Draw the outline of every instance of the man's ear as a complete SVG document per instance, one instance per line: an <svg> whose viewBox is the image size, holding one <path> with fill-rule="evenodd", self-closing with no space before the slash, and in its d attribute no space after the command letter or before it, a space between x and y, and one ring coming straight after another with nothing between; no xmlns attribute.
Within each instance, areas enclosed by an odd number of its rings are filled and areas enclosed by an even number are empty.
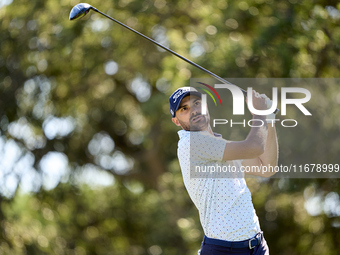
<svg viewBox="0 0 340 255"><path fill-rule="evenodd" d="M177 118L175 116L174 118L173 116L172 121L175 125L180 126L180 124Z"/></svg>

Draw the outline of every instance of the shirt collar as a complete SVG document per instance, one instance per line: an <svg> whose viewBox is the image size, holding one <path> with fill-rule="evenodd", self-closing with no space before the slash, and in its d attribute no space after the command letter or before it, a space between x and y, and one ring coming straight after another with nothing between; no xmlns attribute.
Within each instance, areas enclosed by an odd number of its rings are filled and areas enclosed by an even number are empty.
<svg viewBox="0 0 340 255"><path fill-rule="evenodd" d="M181 130L179 131L178 132L179 138L181 139L185 137L186 136L190 135L190 132L192 131ZM222 137L222 135L218 133L214 133L214 136L220 138L218 137ZM209 133L208 131L194 131L197 132L206 133L210 134Z"/></svg>

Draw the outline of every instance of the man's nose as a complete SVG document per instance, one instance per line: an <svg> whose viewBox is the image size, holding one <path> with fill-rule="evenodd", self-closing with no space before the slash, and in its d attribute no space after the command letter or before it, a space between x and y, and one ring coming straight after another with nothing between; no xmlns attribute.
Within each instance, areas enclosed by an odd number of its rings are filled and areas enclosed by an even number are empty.
<svg viewBox="0 0 340 255"><path fill-rule="evenodd" d="M195 106L191 106L191 114L192 116L197 115L198 112L199 114L199 107Z"/></svg>

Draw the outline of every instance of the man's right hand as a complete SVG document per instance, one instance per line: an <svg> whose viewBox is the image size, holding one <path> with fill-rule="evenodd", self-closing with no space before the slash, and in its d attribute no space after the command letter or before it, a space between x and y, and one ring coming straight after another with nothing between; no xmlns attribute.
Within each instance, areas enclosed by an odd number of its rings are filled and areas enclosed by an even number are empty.
<svg viewBox="0 0 340 255"><path fill-rule="evenodd" d="M267 101L265 97L264 97L254 90L253 89L252 97L252 101L253 107L257 110L267 110L268 108ZM246 102L249 110L248 102L248 98L247 98ZM253 116L255 114L250 111ZM248 95L246 96L248 97Z"/></svg>

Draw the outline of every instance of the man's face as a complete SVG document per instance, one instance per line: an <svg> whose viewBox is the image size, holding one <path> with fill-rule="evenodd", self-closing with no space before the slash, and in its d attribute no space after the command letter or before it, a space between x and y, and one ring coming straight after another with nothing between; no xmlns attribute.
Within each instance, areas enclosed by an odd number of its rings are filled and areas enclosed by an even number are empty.
<svg viewBox="0 0 340 255"><path fill-rule="evenodd" d="M181 126L184 130L191 131L200 131L208 129L210 119L209 112L205 115L201 115L201 98L196 96L190 95L192 96L187 96L183 98L179 107L175 114L175 117L171 119L177 126Z"/></svg>

